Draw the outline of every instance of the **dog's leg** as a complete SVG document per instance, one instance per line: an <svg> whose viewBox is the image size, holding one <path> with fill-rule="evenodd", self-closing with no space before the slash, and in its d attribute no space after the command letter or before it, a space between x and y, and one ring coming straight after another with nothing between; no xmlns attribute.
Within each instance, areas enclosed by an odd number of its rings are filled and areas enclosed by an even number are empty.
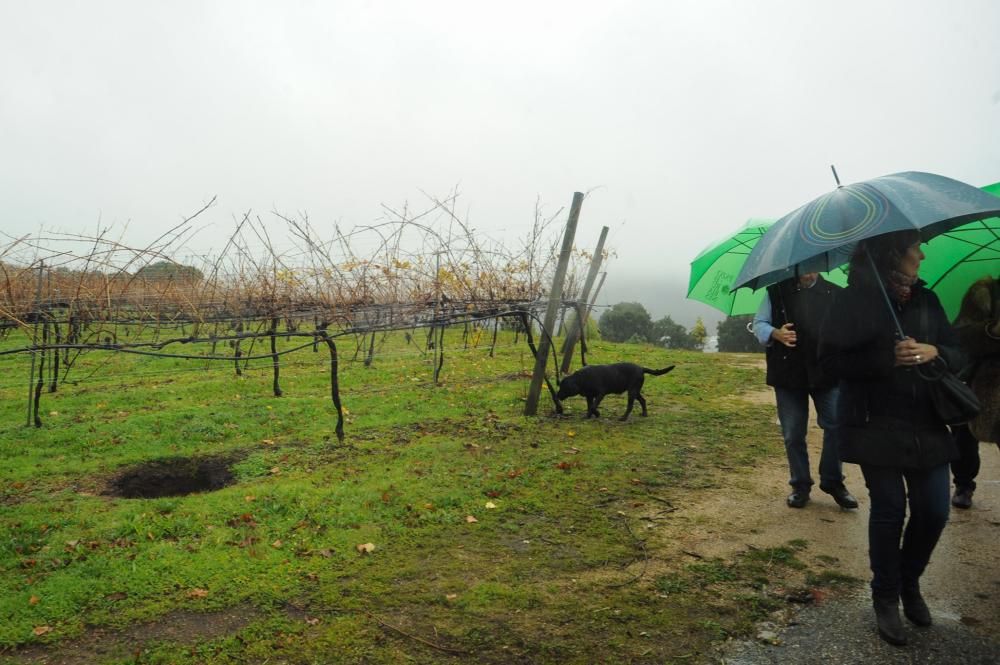
<svg viewBox="0 0 1000 665"><path fill-rule="evenodd" d="M645 417L648 415L647 410L646 401L640 393L636 393L636 398L639 402L641 406L642 410L641 415Z"/></svg>
<svg viewBox="0 0 1000 665"><path fill-rule="evenodd" d="M590 396L586 396L587 406L587 411L586 418L590 418L592 415L596 417L598 416L596 408L596 402L594 397Z"/></svg>
<svg viewBox="0 0 1000 665"><path fill-rule="evenodd" d="M600 396L595 396L594 400L593 409L594 416L599 418L600 414L598 410L598 407L603 399L604 399L605 395L598 395Z"/></svg>

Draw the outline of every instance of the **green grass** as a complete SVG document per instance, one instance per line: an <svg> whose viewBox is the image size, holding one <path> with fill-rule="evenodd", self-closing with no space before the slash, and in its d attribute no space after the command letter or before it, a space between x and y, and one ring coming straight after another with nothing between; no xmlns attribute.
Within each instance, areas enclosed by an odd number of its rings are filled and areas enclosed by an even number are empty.
<svg viewBox="0 0 1000 665"><path fill-rule="evenodd" d="M143 630L142 663L330 662L330 653L345 662L447 662L473 654L477 662L676 662L705 653L713 641L743 632L775 602L760 590L764 580L798 571L800 543L746 553L732 561L701 561L668 573L636 576L644 545L630 525L638 505L668 501L698 488L719 486L721 475L748 471L762 456L780 454L771 409L734 398L763 384L762 370L736 356L667 351L646 346L591 343L590 361L633 360L649 366L678 365L672 375L646 380L650 417L618 422L625 398L609 396L600 420L583 420L583 400L569 400L565 417L555 417L544 393L538 418L521 415L533 360L525 344L506 337L491 359L487 346L464 348L459 331L449 331L440 386L432 385L431 357L396 335L383 340L370 368L355 360L353 340L341 340L341 392L347 415L345 443L336 441L327 354L302 351L288 357L280 375L284 397L272 396L270 368L260 362L238 378L229 364L92 353L81 357L57 393L42 395L43 428L25 427L28 358L0 356L0 568L0 650L35 644L84 650L96 629L119 631L123 642ZM105 494L111 478L134 465L165 458L208 455L232 458L236 483L218 491L158 499L122 499ZM238 607L247 619L220 632L181 636L156 629L194 615L206 623ZM817 583L839 584L832 571L821 572ZM100 662L132 662L131 650ZM360 554L358 544L374 543L374 552Z"/></svg>

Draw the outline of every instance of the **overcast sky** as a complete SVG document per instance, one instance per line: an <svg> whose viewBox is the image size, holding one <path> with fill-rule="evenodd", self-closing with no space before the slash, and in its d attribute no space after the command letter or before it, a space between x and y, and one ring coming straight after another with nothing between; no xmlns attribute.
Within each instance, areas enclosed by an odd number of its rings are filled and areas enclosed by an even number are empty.
<svg viewBox="0 0 1000 665"><path fill-rule="evenodd" d="M611 227L608 245L617 253L608 277L663 279L664 289L685 289L689 262L707 245L754 217L778 217L832 188L831 163L846 183L904 170L927 170L981 186L1000 180L1000 3L993 0L814 1L549 1L177 2L60 2L0 0L0 231L16 237L43 228L75 232L93 231L99 224L129 225L128 239L139 245L217 196L191 249L209 251L225 242L242 212L307 212L314 225L362 226L382 216L381 204L424 203L424 193L443 196L458 186L461 212L475 228L511 245L528 230L537 198L551 211L569 205L574 191L589 191L576 237L579 246L593 246L603 225Z"/></svg>

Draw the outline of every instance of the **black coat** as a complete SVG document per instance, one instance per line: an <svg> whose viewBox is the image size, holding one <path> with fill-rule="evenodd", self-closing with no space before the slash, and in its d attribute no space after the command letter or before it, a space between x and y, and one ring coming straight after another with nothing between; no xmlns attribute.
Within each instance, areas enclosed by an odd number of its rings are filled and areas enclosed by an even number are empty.
<svg viewBox="0 0 1000 665"><path fill-rule="evenodd" d="M774 340L766 349L766 382L768 386L799 390L824 390L836 384L836 380L826 375L822 370L818 361L818 342L823 323L841 287L817 276L817 282L810 288L800 288L793 278L767 288L771 306L771 324L778 329L788 322L792 323L797 336L796 346L791 348Z"/></svg>
<svg viewBox="0 0 1000 665"><path fill-rule="evenodd" d="M845 462L910 469L928 469L958 458L957 449L947 427L936 414L931 401L928 383L911 367L895 366L895 328L887 305L877 285L859 281L845 289L835 303L821 337L819 356L823 370L840 380L839 421L841 425L840 457ZM911 299L905 305L893 304L905 334L919 342L936 345L941 357L953 371L959 371L966 361L958 340L936 295L919 282L913 287Z"/></svg>

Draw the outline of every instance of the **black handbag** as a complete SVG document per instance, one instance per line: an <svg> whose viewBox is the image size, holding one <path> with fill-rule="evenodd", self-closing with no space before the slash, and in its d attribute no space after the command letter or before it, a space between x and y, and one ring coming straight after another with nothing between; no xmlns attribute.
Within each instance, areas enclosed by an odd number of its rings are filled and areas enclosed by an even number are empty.
<svg viewBox="0 0 1000 665"><path fill-rule="evenodd" d="M925 364L917 366L917 374L929 384L931 398L935 409L939 416L946 425L955 425L967 423L975 418L981 410L981 403L977 395L967 383L953 373L944 360L939 356ZM921 310L921 323L925 334L929 334L929 329L926 306Z"/></svg>
<svg viewBox="0 0 1000 665"><path fill-rule="evenodd" d="M929 383L931 399L938 414L946 425L955 425L969 422L977 416L981 409L981 402L973 390L964 382L955 375L940 358L936 358L930 362L917 368L918 375Z"/></svg>

